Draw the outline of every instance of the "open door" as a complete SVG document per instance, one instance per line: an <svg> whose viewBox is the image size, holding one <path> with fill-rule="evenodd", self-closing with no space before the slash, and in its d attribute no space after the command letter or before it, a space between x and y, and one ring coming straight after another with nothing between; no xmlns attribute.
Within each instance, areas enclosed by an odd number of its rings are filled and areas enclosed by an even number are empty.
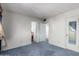
<svg viewBox="0 0 79 59"><path fill-rule="evenodd" d="M78 32L78 19L74 17L70 18L67 18L66 21L66 48L72 50L77 51L78 49L78 36L77 38Z"/></svg>
<svg viewBox="0 0 79 59"><path fill-rule="evenodd" d="M36 29L37 25L36 27L37 23L34 21L32 21L31 24L31 42L35 42L36 36Z"/></svg>

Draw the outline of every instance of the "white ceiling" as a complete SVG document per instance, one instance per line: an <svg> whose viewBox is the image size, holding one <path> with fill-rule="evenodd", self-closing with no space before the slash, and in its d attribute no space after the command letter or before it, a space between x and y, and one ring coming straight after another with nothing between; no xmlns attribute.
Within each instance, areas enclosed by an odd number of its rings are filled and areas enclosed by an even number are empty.
<svg viewBox="0 0 79 59"><path fill-rule="evenodd" d="M48 18L62 13L65 12L69 11L73 9L79 8L79 4L77 3L4 3L6 4L2 4L3 9L10 11L19 13L33 17L40 18Z"/></svg>

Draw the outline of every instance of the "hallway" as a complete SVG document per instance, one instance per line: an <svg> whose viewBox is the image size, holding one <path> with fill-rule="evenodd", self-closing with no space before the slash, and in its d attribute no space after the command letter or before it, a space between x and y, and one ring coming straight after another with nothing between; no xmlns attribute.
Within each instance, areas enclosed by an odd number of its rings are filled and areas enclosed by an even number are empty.
<svg viewBox="0 0 79 59"><path fill-rule="evenodd" d="M6 51L1 52L0 55L3 56L79 56L79 53L69 50L62 48L52 45L48 44L50 43L45 42L35 43L35 42L30 45L17 48Z"/></svg>

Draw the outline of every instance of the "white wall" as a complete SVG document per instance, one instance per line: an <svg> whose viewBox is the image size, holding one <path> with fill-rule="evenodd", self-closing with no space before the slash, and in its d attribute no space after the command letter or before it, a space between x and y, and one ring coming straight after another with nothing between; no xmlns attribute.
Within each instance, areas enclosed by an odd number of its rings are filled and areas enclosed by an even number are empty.
<svg viewBox="0 0 79 59"><path fill-rule="evenodd" d="M49 42L52 44L63 47L65 46L65 40L64 42L65 38L65 27L64 29L65 25L65 21L61 18L62 19L51 19L51 21L49 23Z"/></svg>
<svg viewBox="0 0 79 59"><path fill-rule="evenodd" d="M65 12L66 13L61 14L54 17L52 17L48 19L48 23L49 23L49 43L60 47L66 48L66 19L70 17L76 17L77 19L79 19L79 9L74 9L74 10L68 12ZM79 49L73 51L79 51ZM76 39L79 41L79 38ZM78 31L79 32L79 31ZM79 44L78 45L79 45ZM78 46L79 47L79 46ZM67 49L68 49L68 48Z"/></svg>
<svg viewBox="0 0 79 59"><path fill-rule="evenodd" d="M7 42L7 46L1 49L4 50L10 49L14 48L26 45L31 44L31 22L34 21L39 22L37 23L41 22L40 19L39 19L28 17L27 16L16 13L11 12L7 11L3 13L3 26L5 34L5 35Z"/></svg>

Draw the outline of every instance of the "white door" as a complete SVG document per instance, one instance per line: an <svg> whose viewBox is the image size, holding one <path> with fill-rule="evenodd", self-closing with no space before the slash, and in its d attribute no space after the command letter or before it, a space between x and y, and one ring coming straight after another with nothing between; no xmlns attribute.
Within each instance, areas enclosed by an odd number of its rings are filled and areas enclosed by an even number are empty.
<svg viewBox="0 0 79 59"><path fill-rule="evenodd" d="M48 40L49 28L48 22L46 25L46 39Z"/></svg>
<svg viewBox="0 0 79 59"><path fill-rule="evenodd" d="M42 23L40 23L40 36L39 34L40 38L40 41L45 41L46 39L46 24Z"/></svg>
<svg viewBox="0 0 79 59"><path fill-rule="evenodd" d="M78 51L78 35L77 37L78 33L78 19L74 17L70 18L67 18L66 21L66 48L71 50Z"/></svg>
<svg viewBox="0 0 79 59"><path fill-rule="evenodd" d="M40 23L37 23L36 28L36 37L35 42L39 42L40 38Z"/></svg>

